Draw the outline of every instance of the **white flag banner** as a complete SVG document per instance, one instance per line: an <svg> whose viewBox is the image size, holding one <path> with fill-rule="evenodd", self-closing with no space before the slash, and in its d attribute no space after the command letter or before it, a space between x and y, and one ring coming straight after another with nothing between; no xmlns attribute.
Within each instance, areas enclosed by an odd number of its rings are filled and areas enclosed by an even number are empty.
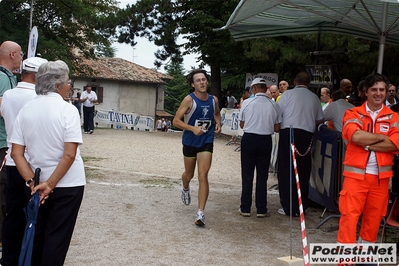
<svg viewBox="0 0 399 266"><path fill-rule="evenodd" d="M27 58L30 58L35 56L36 55L36 51L38 39L38 31L36 26L35 26L31 29L29 41L28 48Z"/></svg>

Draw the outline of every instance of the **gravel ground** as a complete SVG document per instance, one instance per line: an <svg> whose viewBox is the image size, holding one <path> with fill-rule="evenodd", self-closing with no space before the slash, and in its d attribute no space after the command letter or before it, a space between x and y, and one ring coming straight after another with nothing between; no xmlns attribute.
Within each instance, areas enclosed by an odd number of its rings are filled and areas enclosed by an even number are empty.
<svg viewBox="0 0 399 266"><path fill-rule="evenodd" d="M195 176L192 182L192 203L188 206L183 205L180 198L180 179L183 168L181 145L181 133L161 132L144 132L119 129L96 129L93 135L84 135L84 144L80 149L85 162L88 183L65 265L275 265L278 257L290 256L292 245L292 256L302 258L301 235L299 218L293 218L292 232L290 229L290 218L276 213L279 207L278 192L270 189L268 196L268 205L271 217L260 219L255 217L256 211L253 207L251 218L241 217L237 212L240 200L240 153L235 151L236 145L226 145L229 138L222 135L216 136L213 163L209 174L210 194L205 211L206 219L206 226L201 228L194 225L194 218L197 208L197 194L198 183ZM322 209L310 208L306 214L307 237L309 243L334 243L336 239L336 231L330 229L337 225L337 219L331 219L319 229L314 228L321 220ZM271 172L268 183L269 187L277 182L276 177Z"/></svg>

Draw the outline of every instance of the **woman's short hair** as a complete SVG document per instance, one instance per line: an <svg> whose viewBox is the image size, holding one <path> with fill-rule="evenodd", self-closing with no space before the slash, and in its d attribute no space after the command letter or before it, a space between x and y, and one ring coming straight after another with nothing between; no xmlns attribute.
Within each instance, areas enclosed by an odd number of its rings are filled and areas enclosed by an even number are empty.
<svg viewBox="0 0 399 266"><path fill-rule="evenodd" d="M56 84L64 84L67 80L69 72L69 68L65 62L60 60L55 61L50 61L40 66L36 75L36 80L35 84L36 88L36 93L39 95L45 95L49 92L57 92L58 88L57 88Z"/></svg>

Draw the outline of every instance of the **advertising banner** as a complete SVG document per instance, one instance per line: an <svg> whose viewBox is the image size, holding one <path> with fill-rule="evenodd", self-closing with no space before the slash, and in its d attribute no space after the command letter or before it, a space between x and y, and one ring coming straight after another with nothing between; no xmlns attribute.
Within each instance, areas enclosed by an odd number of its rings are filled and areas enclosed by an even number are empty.
<svg viewBox="0 0 399 266"><path fill-rule="evenodd" d="M265 79L266 82L268 87L269 87L272 85L277 85L278 83L278 75L275 73L259 73L254 75L250 73L248 73L247 72L246 77L245 87L250 87L252 80L256 78L261 78Z"/></svg>
<svg viewBox="0 0 399 266"><path fill-rule="evenodd" d="M114 127L115 128L120 128L125 127L136 130L149 131L154 131L154 118L147 116L143 116L133 113L125 113L117 112L113 110L106 111L102 110L97 110L95 117L95 123Z"/></svg>

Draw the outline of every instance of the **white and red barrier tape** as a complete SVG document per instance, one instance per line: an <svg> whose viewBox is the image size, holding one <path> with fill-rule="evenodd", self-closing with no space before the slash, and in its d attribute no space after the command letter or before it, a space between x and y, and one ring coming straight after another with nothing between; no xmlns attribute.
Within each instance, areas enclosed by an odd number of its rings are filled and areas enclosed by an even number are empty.
<svg viewBox="0 0 399 266"><path fill-rule="evenodd" d="M302 237L303 252L304 264L305 266L309 266L310 265L308 253L308 248L306 231L305 220L302 202L301 191L300 187L299 178L296 161L295 151L295 147L294 144L291 144L292 149L292 155L294 170L296 180L296 184L298 197L299 208L300 214L300 218Z"/></svg>

